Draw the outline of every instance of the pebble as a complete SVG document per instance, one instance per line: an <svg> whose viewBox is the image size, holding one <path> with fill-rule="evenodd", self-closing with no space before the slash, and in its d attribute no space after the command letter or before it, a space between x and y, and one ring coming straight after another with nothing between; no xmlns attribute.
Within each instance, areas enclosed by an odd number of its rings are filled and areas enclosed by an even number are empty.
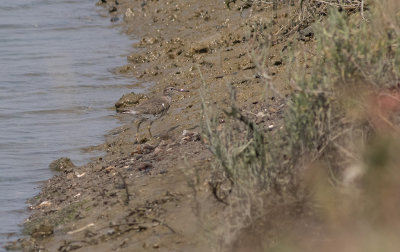
<svg viewBox="0 0 400 252"><path fill-rule="evenodd" d="M112 22L116 22L119 21L119 17L113 17L109 20Z"/></svg>
<svg viewBox="0 0 400 252"><path fill-rule="evenodd" d="M118 9L114 6L115 7L111 7L109 10L109 13L116 12L117 10Z"/></svg>

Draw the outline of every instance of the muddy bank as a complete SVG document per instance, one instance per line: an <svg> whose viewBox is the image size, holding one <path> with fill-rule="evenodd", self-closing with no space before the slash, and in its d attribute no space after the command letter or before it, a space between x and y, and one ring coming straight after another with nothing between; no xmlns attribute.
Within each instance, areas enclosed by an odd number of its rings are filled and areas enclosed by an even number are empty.
<svg viewBox="0 0 400 252"><path fill-rule="evenodd" d="M31 237L15 244L28 251L202 251L219 250L227 240L221 241L219 237L210 237L210 233L226 233L223 213L230 208L215 197L209 185L212 157L200 135L201 105L200 88L206 86L208 91L207 102L214 105L216 109L228 106L230 101L227 83L237 88L237 100L240 107L268 131L278 128L284 107L283 102L266 92L265 81L256 71L256 67L250 56L251 41L249 32L252 23L263 19L272 20L272 6L256 9L232 3L230 11L222 1L173 0L169 1L137 1L119 0L98 2L114 17L120 17L120 24L126 32L140 38L140 43L133 45L138 51L128 57L126 66L116 68L115 73L136 77L141 87L149 87L146 96L151 97L160 94L164 88L169 86L188 89L190 93L180 93L172 97L172 103L167 114L153 123L151 132L157 137L149 138L145 125L140 130L141 142L135 143L136 127L132 122L111 131L105 144L92 148L104 150L108 153L103 157L82 167L66 167L59 174L45 183L40 194L31 200L32 214L25 224L25 230ZM278 38L270 57L270 74L282 93L288 92L282 58L287 42ZM286 23L290 13L298 6L280 9L271 27L279 33L282 23ZM147 97L139 97L130 106L143 102ZM130 115L116 114L124 120L130 120ZM204 79L200 79L200 70Z"/></svg>

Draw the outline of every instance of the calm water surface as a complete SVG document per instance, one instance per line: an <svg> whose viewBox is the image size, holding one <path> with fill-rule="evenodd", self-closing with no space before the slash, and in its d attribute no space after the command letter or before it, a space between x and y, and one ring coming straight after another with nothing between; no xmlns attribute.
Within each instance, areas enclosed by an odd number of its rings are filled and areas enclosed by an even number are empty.
<svg viewBox="0 0 400 252"><path fill-rule="evenodd" d="M39 183L51 177L52 173L48 168L48 164L55 159L64 156L70 157L74 163L80 165L88 162L91 157L100 155L97 153L82 153L81 148L102 143L108 130L118 126L118 121L113 118L115 112L111 108L116 100L124 93L129 91L126 85L133 84L135 80L113 75L111 69L126 63L126 55L131 51L130 47L132 40L115 28L111 29L109 18L101 17L98 11L104 11L99 7L95 7L95 0L2 0L0 4L0 248L7 240L19 238L20 225L28 215L26 200L38 193Z"/></svg>

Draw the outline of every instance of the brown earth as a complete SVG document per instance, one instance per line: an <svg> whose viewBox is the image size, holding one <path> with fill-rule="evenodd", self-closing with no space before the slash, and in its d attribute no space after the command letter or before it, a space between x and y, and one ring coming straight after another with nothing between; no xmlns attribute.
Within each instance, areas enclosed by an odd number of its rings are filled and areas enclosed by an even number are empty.
<svg viewBox="0 0 400 252"><path fill-rule="evenodd" d="M124 16L119 25L128 33L140 38L140 42L133 46L138 50L127 58L129 64L115 69L116 73L138 78L138 86L148 88L149 96L156 95L169 85L190 90L176 95L167 115L155 121L151 130L156 137L148 140L145 125L139 134L144 140L140 144L134 143L135 127L131 122L110 132L104 145L92 148L107 151L105 156L84 166L64 168L59 174L45 183L40 194L32 200L32 214L25 224L26 230L31 237L19 241L19 245L26 251L193 251L229 250L233 243L239 251L256 251L273 244L276 235L273 231L255 236L247 226L244 235L229 234L224 217L231 207L215 198L209 184L213 157L200 135L201 131L201 99L199 91L203 85L199 69L204 77L204 83L210 95L206 98L216 109L228 106L230 102L228 84L232 84L236 88L238 104L245 113L267 129L271 125L279 125L284 107L282 102L266 91L266 81L260 76L249 52L253 45L250 35L252 24L263 20L269 22L277 38L268 59L270 75L280 92L286 93L290 91L282 58L288 42L278 36L299 6L282 7L278 11L278 17L274 20L270 5L248 8L239 1L228 10L223 1L203 0L174 0L162 1L120 0L118 5L110 0L103 4L105 11L112 10L111 16ZM279 209L269 214L286 225L297 216L297 211L283 213ZM122 120L131 121L131 115L117 114ZM276 228L276 224L268 223L270 229ZM307 41L301 38L298 42L306 45ZM190 134L183 135L183 130L189 130ZM289 31L288 36L299 36Z"/></svg>

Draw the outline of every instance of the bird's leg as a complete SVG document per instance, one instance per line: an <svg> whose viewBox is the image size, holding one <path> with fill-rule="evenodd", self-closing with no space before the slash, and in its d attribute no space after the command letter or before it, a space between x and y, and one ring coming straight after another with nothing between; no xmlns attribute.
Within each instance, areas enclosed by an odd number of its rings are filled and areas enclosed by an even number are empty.
<svg viewBox="0 0 400 252"><path fill-rule="evenodd" d="M147 128L148 130L148 131L150 138L152 138L151 127L154 121L150 121L150 122Z"/></svg>
<svg viewBox="0 0 400 252"><path fill-rule="evenodd" d="M140 143L139 140L139 132L140 126L143 122L144 120L142 119L140 119L136 121L137 126L136 133L136 142L139 143Z"/></svg>

